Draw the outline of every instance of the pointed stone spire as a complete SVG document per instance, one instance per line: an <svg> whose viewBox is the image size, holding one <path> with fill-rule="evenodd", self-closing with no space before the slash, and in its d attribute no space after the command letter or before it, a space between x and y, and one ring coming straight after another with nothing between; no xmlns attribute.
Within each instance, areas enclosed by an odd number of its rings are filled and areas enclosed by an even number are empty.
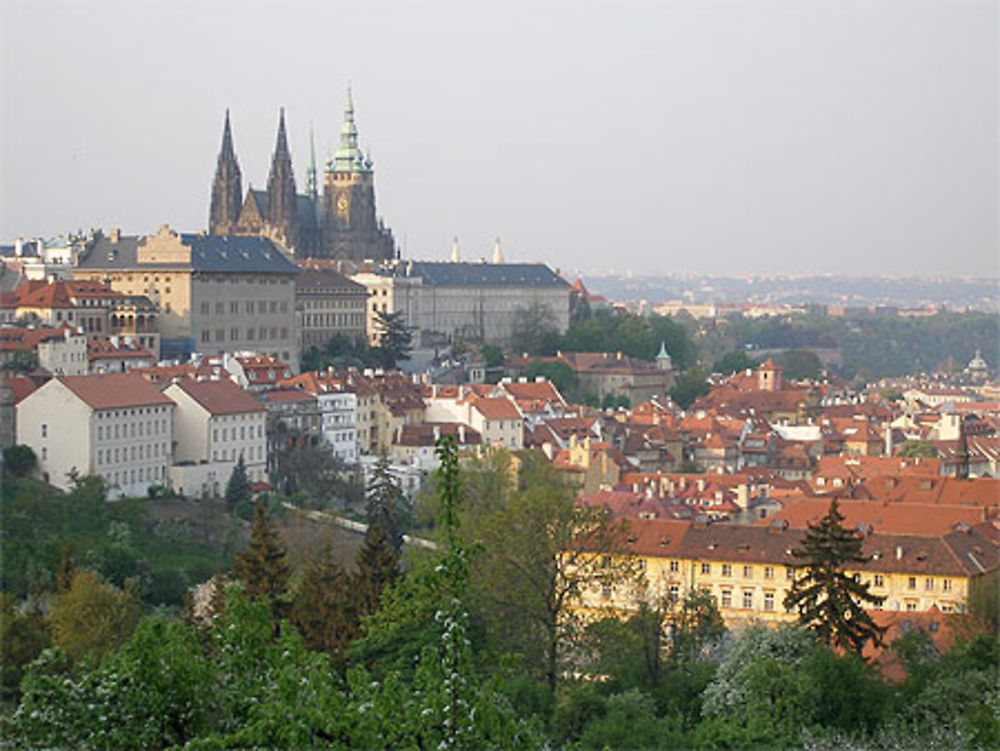
<svg viewBox="0 0 1000 751"><path fill-rule="evenodd" d="M242 196L241 183L241 173L234 149L228 107L225 116L223 136L213 183L210 203L209 234L230 234L240 213Z"/></svg>
<svg viewBox="0 0 1000 751"><path fill-rule="evenodd" d="M958 445L955 453L956 465L955 475L957 479L969 479L970 463L970 455L965 427L964 417L959 416L959 432Z"/></svg>
<svg viewBox="0 0 1000 751"><path fill-rule="evenodd" d="M496 237L491 262L494 264L504 264L504 259L501 248L501 241L500 236Z"/></svg>
<svg viewBox="0 0 1000 751"><path fill-rule="evenodd" d="M459 242L457 236L453 238L453 242L451 256L450 261L453 263L459 263L461 262L459 250Z"/></svg>
<svg viewBox="0 0 1000 751"><path fill-rule="evenodd" d="M316 158L314 140L313 128L311 126L309 140L310 148L306 179L306 192L315 202L318 196L318 188Z"/></svg>
<svg viewBox="0 0 1000 751"><path fill-rule="evenodd" d="M280 110L278 133L267 186L267 221L272 225L281 229L286 235L285 242L292 242L292 238L288 237L291 231L294 217L296 191L290 153L287 141L284 110L283 106Z"/></svg>

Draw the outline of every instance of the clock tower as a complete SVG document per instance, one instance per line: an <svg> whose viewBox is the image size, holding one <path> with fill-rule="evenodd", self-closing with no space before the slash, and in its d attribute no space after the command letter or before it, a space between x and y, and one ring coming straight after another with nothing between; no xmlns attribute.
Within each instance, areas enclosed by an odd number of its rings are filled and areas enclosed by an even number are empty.
<svg viewBox="0 0 1000 751"><path fill-rule="evenodd" d="M391 233L376 216L373 177L373 161L358 147L358 133L354 118L353 98L349 87L340 136L340 144L332 158L327 161L324 177L323 212L323 256L359 260L380 260L395 257L395 247Z"/></svg>

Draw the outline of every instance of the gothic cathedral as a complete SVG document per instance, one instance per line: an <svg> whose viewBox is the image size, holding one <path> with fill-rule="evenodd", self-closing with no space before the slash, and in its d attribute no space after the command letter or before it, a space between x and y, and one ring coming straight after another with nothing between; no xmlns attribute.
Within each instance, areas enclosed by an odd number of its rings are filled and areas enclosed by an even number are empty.
<svg viewBox="0 0 1000 751"><path fill-rule="evenodd" d="M398 257L392 233L376 215L373 162L359 147L352 97L349 88L338 149L326 164L320 198L314 147L311 140L305 196L297 193L287 141L283 108L280 114L277 141L265 190L248 189L244 199L241 186L241 173L234 149L228 109L210 202L209 234L267 236L292 251L296 257L346 259L357 261L390 259Z"/></svg>

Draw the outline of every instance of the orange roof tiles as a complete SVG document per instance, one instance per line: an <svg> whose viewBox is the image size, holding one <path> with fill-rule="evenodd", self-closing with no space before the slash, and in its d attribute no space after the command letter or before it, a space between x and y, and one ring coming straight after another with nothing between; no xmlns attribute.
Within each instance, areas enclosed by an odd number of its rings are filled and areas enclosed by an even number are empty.
<svg viewBox="0 0 1000 751"><path fill-rule="evenodd" d="M942 535L952 531L956 524L963 523L971 525L985 521L985 510L981 507L879 502L856 500L840 500L839 507L846 519L845 526L856 527L861 525L880 532L910 535ZM788 522L791 527L803 529L817 522L829 511L830 499L798 496L782 500L783 508L767 519L756 521L757 525L767 525L772 518L782 519Z"/></svg>
<svg viewBox="0 0 1000 751"><path fill-rule="evenodd" d="M483 415L486 420L521 420L521 415L514 404L509 399L498 397L481 397L476 399L472 402L472 406Z"/></svg>
<svg viewBox="0 0 1000 751"><path fill-rule="evenodd" d="M189 396L207 411L214 415L262 412L266 411L265 407L252 396L230 380L206 381L182 380L174 385Z"/></svg>
<svg viewBox="0 0 1000 751"><path fill-rule="evenodd" d="M122 374L106 374L56 377L58 381L91 407L97 410L157 405L173 405L172 400L162 394L158 388L139 375L130 372Z"/></svg>

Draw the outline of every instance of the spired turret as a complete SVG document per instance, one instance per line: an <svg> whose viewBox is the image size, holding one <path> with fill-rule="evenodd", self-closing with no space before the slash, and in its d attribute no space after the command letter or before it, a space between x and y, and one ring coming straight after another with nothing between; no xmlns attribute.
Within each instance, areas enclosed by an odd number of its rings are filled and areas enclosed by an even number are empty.
<svg viewBox="0 0 1000 751"><path fill-rule="evenodd" d="M294 246L294 230L296 191L290 152L288 147L285 124L284 108L280 108L279 127L267 187L267 212L269 224L284 236L285 245Z"/></svg>
<svg viewBox="0 0 1000 751"><path fill-rule="evenodd" d="M217 167L212 187L210 203L209 234L230 234L235 226L241 210L242 195L241 182L241 173L234 149L230 123L229 109L226 109L223 136L217 163Z"/></svg>

